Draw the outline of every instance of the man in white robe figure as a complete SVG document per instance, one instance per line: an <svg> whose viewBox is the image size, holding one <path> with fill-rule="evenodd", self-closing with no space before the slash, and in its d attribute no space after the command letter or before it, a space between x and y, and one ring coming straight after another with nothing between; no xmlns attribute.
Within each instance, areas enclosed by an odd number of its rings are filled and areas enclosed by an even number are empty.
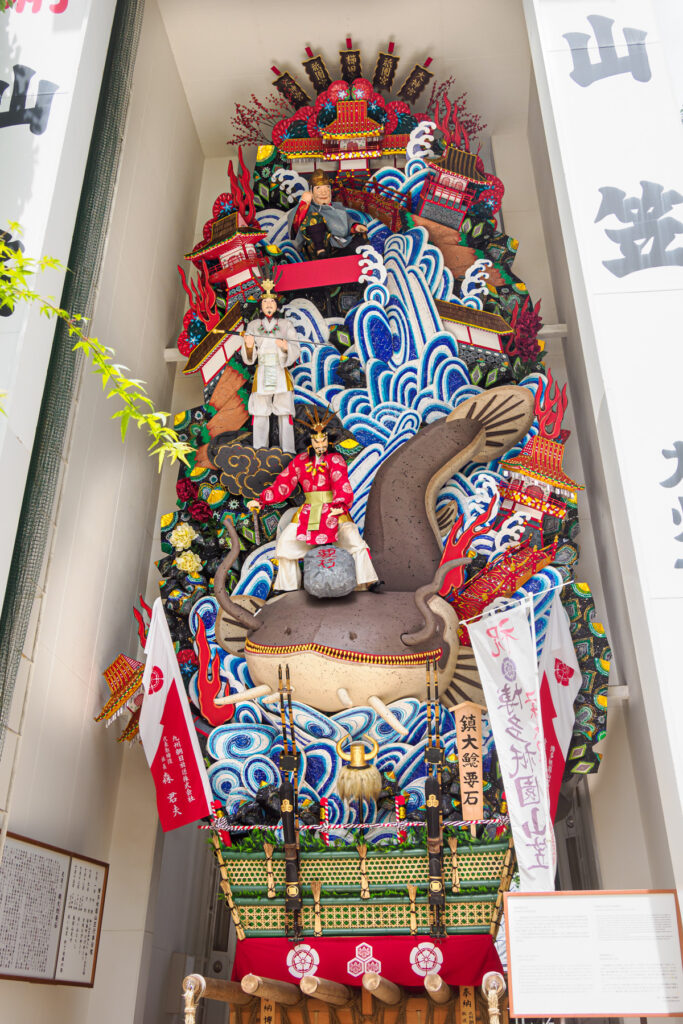
<svg viewBox="0 0 683 1024"><path fill-rule="evenodd" d="M287 319L276 316L278 309L277 298L273 294L274 282L264 279L260 308L262 316L251 321L243 338L241 349L242 360L247 365L257 364L248 409L253 419L253 448L265 448L269 446L270 414L278 417L280 447L285 451L293 454L295 450L293 420L295 410L293 384L288 368L296 362L300 354L297 330Z"/></svg>

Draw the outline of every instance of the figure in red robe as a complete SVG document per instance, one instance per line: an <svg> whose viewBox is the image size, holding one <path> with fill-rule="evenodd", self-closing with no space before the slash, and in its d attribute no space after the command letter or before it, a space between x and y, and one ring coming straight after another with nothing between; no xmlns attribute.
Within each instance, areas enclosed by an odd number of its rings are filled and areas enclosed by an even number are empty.
<svg viewBox="0 0 683 1024"><path fill-rule="evenodd" d="M307 451L293 458L272 484L261 493L259 500L250 502L248 508L257 511L264 505L280 502L288 498L299 483L305 494L304 504L297 510L291 523L284 528L277 541L275 555L278 560L278 572L274 585L277 590L296 590L301 584L301 575L298 562L312 546L332 544L351 552L355 563L357 584L362 587L377 582L378 578L373 568L368 549L349 513L353 495L344 458L337 453L328 451L329 441L325 428L332 414L321 421L316 411L315 416L308 415L312 443Z"/></svg>

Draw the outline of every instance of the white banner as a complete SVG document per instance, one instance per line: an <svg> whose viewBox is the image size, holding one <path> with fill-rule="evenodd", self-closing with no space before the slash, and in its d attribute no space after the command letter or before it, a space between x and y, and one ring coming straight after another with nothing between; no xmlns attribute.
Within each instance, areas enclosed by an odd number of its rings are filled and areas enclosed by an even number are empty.
<svg viewBox="0 0 683 1024"><path fill-rule="evenodd" d="M486 614L468 627L486 701L489 719L501 768L520 876L520 890L540 892L553 890L555 873L555 845L550 809L545 747L540 708L539 680L534 639L529 622L526 603L518 602L509 610Z"/></svg>
<svg viewBox="0 0 683 1024"><path fill-rule="evenodd" d="M539 665L542 723L544 733L550 798L551 817L554 821L565 765L567 752L572 736L575 718L574 701L582 683L582 678L570 632L568 617L562 605L559 591L556 591L552 600L547 630Z"/></svg>
<svg viewBox="0 0 683 1024"><path fill-rule="evenodd" d="M143 679L144 696L139 725L140 735L156 788L159 817L164 832L173 829L211 814L212 795L174 648L164 613L161 599L157 598L154 604L145 650L146 664Z"/></svg>

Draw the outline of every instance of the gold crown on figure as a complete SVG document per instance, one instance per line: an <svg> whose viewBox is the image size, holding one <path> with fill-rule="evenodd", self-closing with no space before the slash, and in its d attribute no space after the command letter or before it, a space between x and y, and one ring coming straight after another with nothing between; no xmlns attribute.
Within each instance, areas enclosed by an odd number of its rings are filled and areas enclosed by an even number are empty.
<svg viewBox="0 0 683 1024"><path fill-rule="evenodd" d="M261 298L273 298L277 300L277 295L273 294L275 287L275 281L272 279L264 278L261 282L262 295Z"/></svg>
<svg viewBox="0 0 683 1024"><path fill-rule="evenodd" d="M307 407L304 411L305 420L297 418L296 422L307 428L312 435L317 436L321 436L325 434L325 429L334 416L334 412L329 407L323 419L316 408L311 413L311 407Z"/></svg>

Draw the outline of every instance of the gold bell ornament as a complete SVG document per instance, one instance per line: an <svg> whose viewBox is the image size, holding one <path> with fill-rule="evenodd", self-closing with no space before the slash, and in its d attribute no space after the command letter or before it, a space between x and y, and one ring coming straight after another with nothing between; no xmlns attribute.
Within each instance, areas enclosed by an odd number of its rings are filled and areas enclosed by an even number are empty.
<svg viewBox="0 0 683 1024"><path fill-rule="evenodd" d="M363 737L359 740L354 740L347 734L336 743L337 754L347 763L340 770L337 788L340 797L345 801L356 800L361 806L363 798L376 801L381 793L382 779L379 770L371 763L378 753L378 743L370 737ZM348 752L344 751L343 747L347 740L350 740ZM370 753L366 749L366 741L371 744Z"/></svg>

